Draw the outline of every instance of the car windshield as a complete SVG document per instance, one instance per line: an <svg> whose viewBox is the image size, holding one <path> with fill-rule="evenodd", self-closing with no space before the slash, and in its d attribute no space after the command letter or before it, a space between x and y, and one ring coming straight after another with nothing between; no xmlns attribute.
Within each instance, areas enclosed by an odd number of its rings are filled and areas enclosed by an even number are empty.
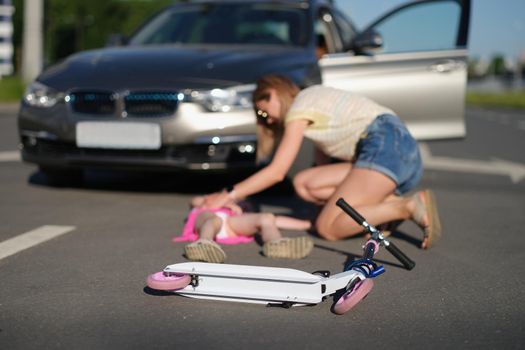
<svg viewBox="0 0 525 350"><path fill-rule="evenodd" d="M175 6L163 12L151 20L132 37L129 43L131 45L186 44L245 44L295 46L304 46L308 43L310 32L308 28L308 15L307 10L298 5L287 5L271 3L264 4L260 3L247 4L243 3L215 4L187 4L180 6Z"/></svg>

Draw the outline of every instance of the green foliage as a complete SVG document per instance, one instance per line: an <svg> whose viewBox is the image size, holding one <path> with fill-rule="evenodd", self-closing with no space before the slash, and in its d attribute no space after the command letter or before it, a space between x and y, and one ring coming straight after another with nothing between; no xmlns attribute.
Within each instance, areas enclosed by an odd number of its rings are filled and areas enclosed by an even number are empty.
<svg viewBox="0 0 525 350"><path fill-rule="evenodd" d="M525 91L515 91L513 92L491 93L483 93L471 92L467 93L466 99L467 103L471 105L475 105L491 107L504 107L525 109Z"/></svg>
<svg viewBox="0 0 525 350"><path fill-rule="evenodd" d="M502 75L506 73L505 63L503 55L497 55L492 58L489 69L489 72L493 75Z"/></svg>
<svg viewBox="0 0 525 350"><path fill-rule="evenodd" d="M2 77L0 80L0 102L18 102L21 98L25 89L24 83L19 77L15 76L9 77Z"/></svg>
<svg viewBox="0 0 525 350"><path fill-rule="evenodd" d="M65 57L75 52L90 49L104 47L110 35L117 34L130 35L141 23L164 7L176 2L171 0L45 0L44 37L45 56L46 64L52 64ZM13 17L15 31L13 39L16 54L15 67L19 66L23 24L24 0L13 0L16 11Z"/></svg>

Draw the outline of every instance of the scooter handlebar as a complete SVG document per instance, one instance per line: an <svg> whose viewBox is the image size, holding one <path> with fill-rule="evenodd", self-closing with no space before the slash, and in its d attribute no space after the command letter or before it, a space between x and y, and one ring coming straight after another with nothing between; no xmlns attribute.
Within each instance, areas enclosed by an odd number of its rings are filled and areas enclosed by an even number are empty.
<svg viewBox="0 0 525 350"><path fill-rule="evenodd" d="M392 243L388 241L383 240L385 248L397 259L401 262L406 269L411 270L415 267L415 262L408 257ZM364 218L342 198L340 198L336 201L336 205L342 209L346 213L359 224L362 225L366 222L365 218ZM372 248L368 249L365 249L365 255L369 258L373 257L373 252Z"/></svg>
<svg viewBox="0 0 525 350"><path fill-rule="evenodd" d="M384 244L386 249L395 257L402 263L407 270L412 270L415 266L415 262L413 261L402 252L399 248L389 241L384 240Z"/></svg>
<svg viewBox="0 0 525 350"><path fill-rule="evenodd" d="M340 198L336 201L336 205L339 207L353 219L359 224L362 225L366 220L354 209L342 198Z"/></svg>

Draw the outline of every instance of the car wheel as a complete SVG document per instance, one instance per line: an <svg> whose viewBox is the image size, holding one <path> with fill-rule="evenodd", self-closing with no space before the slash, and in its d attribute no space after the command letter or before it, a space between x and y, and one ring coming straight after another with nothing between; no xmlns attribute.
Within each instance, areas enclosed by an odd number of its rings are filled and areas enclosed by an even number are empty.
<svg viewBox="0 0 525 350"><path fill-rule="evenodd" d="M162 271L149 275L147 278L147 283L148 287L157 290L168 291L172 291L184 288L190 283L192 279L190 275L180 274L166 274Z"/></svg>
<svg viewBox="0 0 525 350"><path fill-rule="evenodd" d="M84 174L82 169L70 169L62 168L46 167L40 166L39 170L46 176L48 185L56 187L71 186L81 185L83 181Z"/></svg>

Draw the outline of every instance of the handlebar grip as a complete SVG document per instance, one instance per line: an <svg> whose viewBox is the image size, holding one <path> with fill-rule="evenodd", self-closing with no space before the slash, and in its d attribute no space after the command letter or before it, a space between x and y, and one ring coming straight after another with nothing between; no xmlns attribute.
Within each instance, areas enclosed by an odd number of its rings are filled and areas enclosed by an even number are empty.
<svg viewBox="0 0 525 350"><path fill-rule="evenodd" d="M412 270L415 266L415 262L413 261L408 257L392 243L388 241L384 241L385 245L385 248L395 257L402 263L407 270Z"/></svg>
<svg viewBox="0 0 525 350"><path fill-rule="evenodd" d="M362 224L367 221L353 208L342 198L340 198L336 201L336 205L338 206L354 220L359 224L362 225Z"/></svg>

